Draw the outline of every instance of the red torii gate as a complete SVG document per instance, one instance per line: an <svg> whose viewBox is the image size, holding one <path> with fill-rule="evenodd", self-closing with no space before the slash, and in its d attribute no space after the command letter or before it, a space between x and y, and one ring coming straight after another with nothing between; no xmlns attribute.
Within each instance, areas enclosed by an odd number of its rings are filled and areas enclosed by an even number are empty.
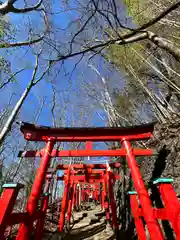
<svg viewBox="0 0 180 240"><path fill-rule="evenodd" d="M130 195L132 211L135 221L137 232L140 239L145 239L146 235L142 221L140 217L143 216L149 232L151 239L156 240L163 239L163 234L157 221L157 219L166 219L170 221L175 232L177 239L180 239L180 205L172 186L166 179L166 182L158 182L159 186L159 190L164 203L164 209L156 209L152 207L151 201L142 179L140 171L136 161L135 156L152 155L157 153L150 149L137 149L132 147L130 141L137 141L151 138L154 126L154 124L148 124L126 128L54 128L37 126L27 123L21 123L21 130L26 140L31 141L42 141L46 142L45 148L39 151L29 151L19 154L25 157L42 157L40 165L36 175L27 204L25 213L12 213L12 212L20 185L6 184L4 187L4 191L0 201L1 206L0 211L0 238L3 239L5 227L13 224L22 223L15 240L25 240L29 239L32 232L34 232L34 239L42 239L45 216L48 205L48 196L44 195L41 202L41 209L38 211L38 205L46 178L46 176L50 162L51 157L64 156L122 156L126 157L128 165L130 169L132 178L136 192L131 192ZM92 150L92 144L95 141L120 141L122 145L123 149L115 150ZM82 150L74 150L60 151L53 148L56 142L78 142L86 142L86 149ZM112 186L112 178L110 177L111 173L106 169L103 185L106 190L107 185ZM112 188L107 189L111 198L113 195ZM34 220L38 220L36 228L33 227ZM89 174L88 170L93 168L86 168L87 173ZM111 210L115 213L115 208ZM137 196L139 201L139 206L137 200ZM68 178L71 176L67 174Z"/></svg>
<svg viewBox="0 0 180 240"><path fill-rule="evenodd" d="M78 190L79 189L76 189L77 184L84 184L88 183L94 184L96 185L96 189L94 193L97 201L98 196L97 195L97 184L100 182L104 182L106 181L106 177L108 177L108 186L111 200L110 202L112 214L112 223L115 229L118 230L118 223L116 213L116 203L114 197L112 186L111 181L115 181L119 176L114 175L112 171L106 167L105 171L99 170L95 170L93 169L88 165L89 172L85 172L85 175L80 175L78 174L82 174L82 169L77 170L73 170L74 166L77 169L77 166L73 165L69 165L64 172L64 176L58 177L57 176L57 180L64 180L65 185L64 189L64 193L63 197L59 223L59 231L62 232L64 228L65 219L65 215L67 211L67 216L66 220L69 222L71 217L73 205L79 205L79 200L80 194ZM107 189L104 188L102 191L102 196L107 195ZM105 202L104 204L105 199L103 197L101 202L102 206L102 210L104 208ZM64 165L58 165L57 169L65 169ZM108 204L105 211L109 213L109 208ZM108 222L110 219L109 215L107 214L106 213L107 219ZM104 174L107 171L108 176ZM84 192L81 192L82 196L84 195ZM86 164L85 166L84 164L84 170L85 168ZM71 190L73 189L74 191Z"/></svg>
<svg viewBox="0 0 180 240"><path fill-rule="evenodd" d="M93 151L91 143L87 143L90 141L121 141L123 147L124 147L126 156L131 173L133 181L144 210L144 217L148 227L150 233L152 238L157 239L163 239L162 234L159 227L157 222L153 214L153 210L151 202L143 181L133 153L132 147L129 141L136 140L141 140L148 139L152 136L153 126L152 124L148 124L143 126L139 126L131 128L74 128L54 128L42 127L36 126L32 124L22 123L21 126L21 130L23 133L26 140L35 141L43 141L47 142L42 159L42 162L36 177L27 205L27 210L32 217L35 214L37 205L37 200L40 195L47 170L55 142L62 142L66 141L71 142L77 141L81 142L83 141L87 142L86 147L87 148L85 152ZM18 234L20 237L20 239L27 239L32 229L32 221L28 224L22 224ZM102 150L102 154L106 150ZM34 155L36 157L36 151Z"/></svg>

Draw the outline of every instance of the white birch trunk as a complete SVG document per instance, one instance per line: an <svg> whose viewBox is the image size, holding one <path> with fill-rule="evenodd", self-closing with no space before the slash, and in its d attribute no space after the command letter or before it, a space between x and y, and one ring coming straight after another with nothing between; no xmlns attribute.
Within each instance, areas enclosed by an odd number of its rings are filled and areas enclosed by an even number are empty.
<svg viewBox="0 0 180 240"><path fill-rule="evenodd" d="M2 129L0 133L0 146L1 146L5 138L8 134L11 129L13 123L17 115L18 114L21 107L29 93L32 87L33 87L32 80L31 80L26 88L18 101L14 107L14 108L11 113L7 121Z"/></svg>

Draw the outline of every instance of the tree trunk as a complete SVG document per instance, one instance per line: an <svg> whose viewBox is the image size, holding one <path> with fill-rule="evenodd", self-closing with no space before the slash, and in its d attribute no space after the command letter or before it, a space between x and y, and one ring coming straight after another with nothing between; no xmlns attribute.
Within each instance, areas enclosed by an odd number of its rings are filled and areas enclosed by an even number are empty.
<svg viewBox="0 0 180 240"><path fill-rule="evenodd" d="M31 80L26 88L20 98L16 104L9 117L7 121L2 129L0 133L0 146L1 146L5 138L8 134L11 129L13 123L21 107L24 102L30 91L33 86L32 80Z"/></svg>
<svg viewBox="0 0 180 240"><path fill-rule="evenodd" d="M166 51L170 54L179 62L180 62L180 49L173 44L169 41L166 39L162 38L151 32L148 32L148 39L150 40L156 45L160 48Z"/></svg>

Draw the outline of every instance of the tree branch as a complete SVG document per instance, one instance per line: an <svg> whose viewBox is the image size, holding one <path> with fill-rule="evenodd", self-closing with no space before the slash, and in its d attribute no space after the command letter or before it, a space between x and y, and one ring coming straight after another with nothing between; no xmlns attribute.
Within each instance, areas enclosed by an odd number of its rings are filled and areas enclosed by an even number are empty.
<svg viewBox="0 0 180 240"><path fill-rule="evenodd" d="M13 4L18 0L8 0L8 1L0 5L0 13L1 15L5 15L11 12L12 13L25 13L33 11L38 10L38 9L41 5L43 0L39 0L39 2L35 5L33 7L29 7L21 9L18 9L13 6Z"/></svg>
<svg viewBox="0 0 180 240"><path fill-rule="evenodd" d="M83 32L83 31L90 21L94 16L96 12L96 9L95 9L91 16L87 19L83 25L75 34L71 40L70 47L70 52L72 52L72 49L73 43L76 37L82 32Z"/></svg>
<svg viewBox="0 0 180 240"><path fill-rule="evenodd" d="M82 54L84 54L94 50L102 48L107 47L112 44L124 45L147 39L154 43L155 45L164 50L166 50L166 52L170 54L179 62L180 62L180 49L173 44L171 43L167 40L163 38L162 38L155 34L149 31L146 32L138 33L135 35L126 39L113 39L87 48L78 52L71 53L63 56L61 56L55 60L51 60L52 63L56 63L56 62Z"/></svg>
<svg viewBox="0 0 180 240"><path fill-rule="evenodd" d="M153 25L169 14L171 12L179 7L180 7L180 1L176 2L178 3L175 3L167 9L163 11L160 15L152 19L148 22L138 28L133 30L133 29L126 28L129 30L134 31L128 34L123 35L122 37L124 38L128 38L133 36L138 32L142 32L140 31L144 30Z"/></svg>
<svg viewBox="0 0 180 240"><path fill-rule="evenodd" d="M42 35L40 38L28 41L23 42L9 43L8 42L0 43L0 48L12 48L16 47L27 46L40 42L42 39L43 41L44 35L43 33L43 37Z"/></svg>
<svg viewBox="0 0 180 240"><path fill-rule="evenodd" d="M166 16L171 12L179 7L180 7L180 1L176 2L178 3L171 4L173 5L171 6L160 14L160 15L152 19L147 23L146 23L140 27L135 30L137 31L141 31L151 26L159 21Z"/></svg>
<svg viewBox="0 0 180 240"><path fill-rule="evenodd" d="M169 41L163 38L162 38L155 34L149 31L148 30L147 35L148 39L152 42L157 46L162 49L167 51L170 54L179 62L180 62L180 49L173 44Z"/></svg>
<svg viewBox="0 0 180 240"><path fill-rule="evenodd" d="M43 12L44 16L43 17L45 25L45 30L44 32L39 38L32 40L21 42L12 43L4 42L0 43L0 48L11 48L24 46L28 46L39 42L42 41L45 35L49 30L49 25L48 20L44 11Z"/></svg>
<svg viewBox="0 0 180 240"><path fill-rule="evenodd" d="M36 79L36 75L38 70L39 64L39 59L41 52L40 50L40 52L36 57L36 61L35 66L33 71L31 80L30 80L21 96L15 105L7 120L0 133L0 146L1 146L4 140L8 134L11 129L13 123L15 119L23 104L32 88L43 79L43 78L48 71L51 65L50 63L38 79Z"/></svg>
<svg viewBox="0 0 180 240"><path fill-rule="evenodd" d="M67 54L67 55L60 56L56 59L55 60L51 60L52 63L55 63L59 61L64 60L68 58L73 58L71 57L77 56L81 54L84 54L95 50L98 49L102 48L107 47L112 44L116 44L123 45L131 43L142 40L147 38L147 32L144 36L144 34L140 34L132 37L133 38L119 40L119 38L117 39L112 39L102 43L92 46L90 46L86 48L83 50L76 52Z"/></svg>
<svg viewBox="0 0 180 240"><path fill-rule="evenodd" d="M21 72L25 70L26 69L21 69L11 75L9 79L0 85L0 89L4 88L8 83L12 82L15 76Z"/></svg>

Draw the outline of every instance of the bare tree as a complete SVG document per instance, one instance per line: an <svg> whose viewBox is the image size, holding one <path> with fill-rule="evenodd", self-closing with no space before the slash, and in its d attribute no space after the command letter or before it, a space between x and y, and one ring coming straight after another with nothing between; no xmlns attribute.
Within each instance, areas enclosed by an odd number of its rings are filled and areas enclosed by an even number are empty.
<svg viewBox="0 0 180 240"><path fill-rule="evenodd" d="M37 11L41 14L44 21L44 26L45 24L44 31L40 36L34 38L33 40L31 35L30 38L31 39L27 41L17 42L10 42L2 40L1 40L0 44L0 48L11 48L24 46L28 46L41 42L49 31L49 24L46 12L45 13L42 3L43 1L41 0L35 5L36 6L19 9L18 10L15 6L14 8L14 3L18 0L8 0L8 1L0 5L0 14L1 16L5 15L9 13L23 14L28 13L33 11Z"/></svg>
<svg viewBox="0 0 180 240"><path fill-rule="evenodd" d="M36 77L37 71L39 67L39 60L40 54L38 54L36 58L36 61L34 69L31 80L29 82L27 86L22 94L20 98L14 107L11 113L2 129L0 133L0 144L2 144L5 138L11 129L11 127L20 109L28 95L32 88L38 84L48 72L50 70L51 64L48 64L48 65L44 71L41 74L38 78Z"/></svg>
<svg viewBox="0 0 180 240"><path fill-rule="evenodd" d="M58 61L67 59L67 58L76 56L80 54L84 54L91 51L99 50L99 51L113 44L121 45L125 45L144 40L148 40L154 44L158 47L164 50L170 54L178 61L180 61L180 51L178 47L167 39L161 37L149 30L148 29L172 12L180 6L180 2L175 3L166 9L162 11L159 15L155 17L145 24L137 28L130 28L120 23L120 19L118 17L109 6L112 6L109 4L105 9L103 4L103 6L99 6L99 1L92 0L87 4L88 9L91 9L92 13L91 17L88 18L78 32L72 37L70 45L70 50L68 54L61 56L54 61ZM100 15L109 26L110 32L113 34L106 33L106 40L102 39L96 39L86 40L86 43L83 47L82 45L80 50L72 53L72 45L76 37L80 36L84 30L86 26L90 23L91 19L96 16L95 14ZM119 25L114 27L114 22L112 22L110 16L106 13L110 13L111 17L115 19L115 20ZM119 28L124 29L130 33L120 33ZM89 3L91 3L91 8L89 7ZM104 26L100 26L101 28ZM97 43L99 44L94 44Z"/></svg>
<svg viewBox="0 0 180 240"><path fill-rule="evenodd" d="M43 1L44 0L41 0L35 5L31 7L23 8L19 9L15 7L14 8L14 3L18 1L16 0L10 0L6 1L7 2L1 4L0 7L0 14L4 15L11 12L12 13L25 13L33 11L38 11Z"/></svg>

